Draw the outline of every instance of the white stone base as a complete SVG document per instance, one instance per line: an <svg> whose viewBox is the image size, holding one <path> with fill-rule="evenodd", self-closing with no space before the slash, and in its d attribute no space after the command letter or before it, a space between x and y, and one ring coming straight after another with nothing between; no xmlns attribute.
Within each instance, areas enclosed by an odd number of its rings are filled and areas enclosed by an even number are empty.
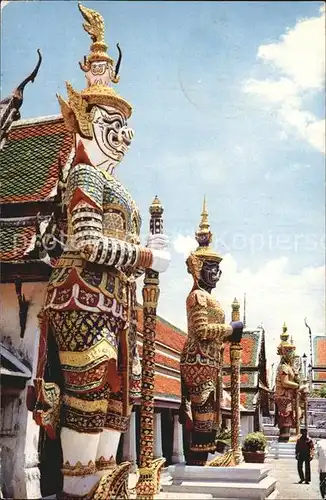
<svg viewBox="0 0 326 500"><path fill-rule="evenodd" d="M282 458L293 459L295 458L295 449L296 443L294 442L290 442L284 443L276 441L272 441L269 446L269 450L267 456L276 459Z"/></svg>
<svg viewBox="0 0 326 500"><path fill-rule="evenodd" d="M276 480L268 475L271 467L269 464L249 464L243 463L235 467L209 467L187 466L182 464L174 465L169 467L170 478L162 478L161 486L163 494L168 493L178 494L184 498L189 494L195 495L188 498L200 498L198 495L206 495L201 498L213 498L223 500L227 499L240 500L253 500L257 499L262 500L266 499L270 500L278 498L278 492L276 488ZM170 498L162 496L160 498Z"/></svg>

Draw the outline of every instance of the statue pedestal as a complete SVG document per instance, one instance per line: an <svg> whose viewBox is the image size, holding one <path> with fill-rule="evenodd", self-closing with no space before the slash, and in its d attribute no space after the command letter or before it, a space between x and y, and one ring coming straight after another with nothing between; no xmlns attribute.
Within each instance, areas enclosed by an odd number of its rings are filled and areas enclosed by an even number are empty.
<svg viewBox="0 0 326 500"><path fill-rule="evenodd" d="M166 493L171 493L178 494L184 498L191 494L198 495L188 498L205 498L228 499L238 500L243 499L258 500L267 499L271 500L278 498L278 492L276 488L276 480L269 475L271 466L268 464L250 464L243 463L234 467L210 467L188 466L181 464L170 466L168 469L170 477L164 477L161 482L162 492L158 498L170 498L162 496ZM203 497L199 496L201 493Z"/></svg>

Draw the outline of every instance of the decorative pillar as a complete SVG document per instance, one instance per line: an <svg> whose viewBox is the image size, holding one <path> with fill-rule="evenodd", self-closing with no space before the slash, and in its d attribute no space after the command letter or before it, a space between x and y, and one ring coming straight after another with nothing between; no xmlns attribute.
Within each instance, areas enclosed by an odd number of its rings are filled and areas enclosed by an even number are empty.
<svg viewBox="0 0 326 500"><path fill-rule="evenodd" d="M239 464L241 460L240 435L240 364L242 348L240 342L232 342L230 348L231 370L231 446L234 455L235 463ZM240 305L236 298L235 298L232 304L232 321L240 321L240 312L239 314Z"/></svg>
<svg viewBox="0 0 326 500"><path fill-rule="evenodd" d="M154 446L153 453L154 459L157 458L161 458L163 454L162 445L162 432L161 417L161 413L157 412L157 414L155 411L154 416Z"/></svg>
<svg viewBox="0 0 326 500"><path fill-rule="evenodd" d="M143 338L142 367L142 390L140 420L140 457L139 478L136 487L137 500L152 500L159 491L160 487L160 472L166 460L162 456L162 448L161 425L160 428L160 439L156 438L154 451L154 419L160 419L160 416L155 418L154 407L155 381L155 348L156 326L156 311L160 294L159 283L159 273L149 269L145 271L144 286L142 291L143 299L143 313L144 317ZM151 234L163 234L163 216L164 209L156 195L150 207L150 230ZM160 442L160 452L159 454L158 442ZM153 461L154 456L160 457Z"/></svg>
<svg viewBox="0 0 326 500"><path fill-rule="evenodd" d="M136 415L134 411L131 414L129 427L127 432L123 435L123 460L128 461L132 464L131 467L131 472L135 472L137 468L137 460L136 437Z"/></svg>
<svg viewBox="0 0 326 500"><path fill-rule="evenodd" d="M183 450L183 431L182 426L179 422L179 416L178 414L174 414L173 419L174 419L173 436L173 446L172 459L172 463L183 463L185 462L185 458Z"/></svg>

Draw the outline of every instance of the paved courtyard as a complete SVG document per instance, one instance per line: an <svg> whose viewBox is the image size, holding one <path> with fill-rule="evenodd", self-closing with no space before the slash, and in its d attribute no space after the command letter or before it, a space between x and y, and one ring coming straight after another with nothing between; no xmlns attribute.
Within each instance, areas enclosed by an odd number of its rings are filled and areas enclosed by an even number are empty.
<svg viewBox="0 0 326 500"><path fill-rule="evenodd" d="M315 458L311 461L312 480L309 485L303 484L298 484L297 463L295 459L280 459L276 460L271 458L265 461L272 465L271 475L277 479L277 488L280 494L279 497L280 500L320 500L321 496L319 490L319 485L318 462Z"/></svg>

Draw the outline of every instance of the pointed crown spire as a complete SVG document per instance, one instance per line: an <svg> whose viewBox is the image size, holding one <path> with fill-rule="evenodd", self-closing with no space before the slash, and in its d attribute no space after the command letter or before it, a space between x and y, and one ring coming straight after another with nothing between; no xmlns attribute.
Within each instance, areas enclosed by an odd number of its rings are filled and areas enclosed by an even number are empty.
<svg viewBox="0 0 326 500"><path fill-rule="evenodd" d="M87 8L78 3L78 7L82 15L86 22L83 25L86 32L91 36L92 42L89 56L84 56L84 62L79 64L85 75L87 83L87 87L80 92L76 91L69 82L66 82L68 101L57 95L66 127L71 132L78 132L84 137L89 138L93 138L92 121L93 117L91 109L93 105L113 107L122 113L126 120L132 115L132 107L129 102L117 94L110 84L119 82L119 78L118 74L121 61L121 51L119 45L117 44L119 55L115 68L113 59L107 53L107 45L104 39L104 21L102 16L98 12Z"/></svg>
<svg viewBox="0 0 326 500"><path fill-rule="evenodd" d="M113 72L114 59L107 54L108 46L105 41L104 37L105 27L104 20L101 14L78 3L78 7L82 15L86 22L83 25L84 30L89 34L93 43L90 45L90 55L84 57L84 62L79 64L81 68L86 74L91 68L92 63L106 63L110 72L110 80L114 83L118 83L119 81L118 73L121 61L122 54L118 43L117 46L119 53L119 58L115 69ZM98 66L98 74L101 75L100 70Z"/></svg>
<svg viewBox="0 0 326 500"><path fill-rule="evenodd" d="M277 350L277 354L282 356L283 355L287 354L288 352L293 351L297 348L295 346L293 343L292 336L289 342L289 334L287 330L288 330L286 323L284 322L282 329L282 332L280 336L281 342L278 347Z"/></svg>
<svg viewBox="0 0 326 500"><path fill-rule="evenodd" d="M201 214L201 218L198 230L195 234L195 238L199 245L195 251L191 254L204 259L209 260L213 260L219 262L222 260L222 257L216 253L210 245L211 245L213 235L210 230L209 217L206 204L206 197L204 196L203 204L203 208Z"/></svg>

